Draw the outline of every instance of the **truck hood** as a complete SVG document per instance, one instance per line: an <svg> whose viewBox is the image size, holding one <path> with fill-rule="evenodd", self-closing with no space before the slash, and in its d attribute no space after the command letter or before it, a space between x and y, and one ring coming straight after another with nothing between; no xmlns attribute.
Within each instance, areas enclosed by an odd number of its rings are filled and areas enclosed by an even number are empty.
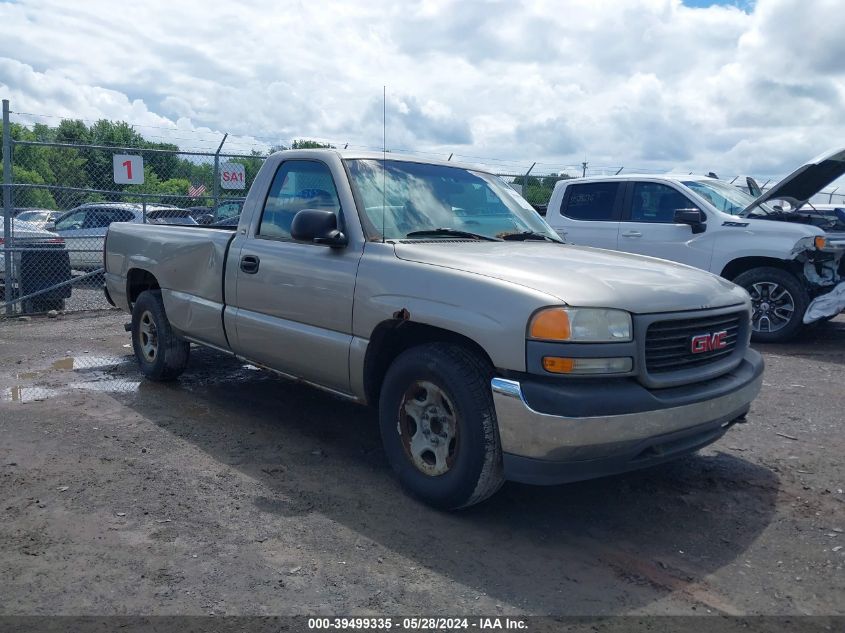
<svg viewBox="0 0 845 633"><path fill-rule="evenodd" d="M711 308L742 304L748 301L748 295L743 289L715 275L690 267L654 258L574 245L545 242L469 242L450 240L426 242L398 242L394 244L396 256L405 260L468 272L520 285L547 294L563 303L574 306L617 308L634 313L651 313Z"/></svg>
<svg viewBox="0 0 845 633"><path fill-rule="evenodd" d="M742 211L741 215L745 215L761 204L771 200L786 200L794 208L799 208L829 184L845 174L845 147L826 152L806 163L770 188ZM753 189L752 183L749 181L749 188ZM772 219L781 219L774 216Z"/></svg>

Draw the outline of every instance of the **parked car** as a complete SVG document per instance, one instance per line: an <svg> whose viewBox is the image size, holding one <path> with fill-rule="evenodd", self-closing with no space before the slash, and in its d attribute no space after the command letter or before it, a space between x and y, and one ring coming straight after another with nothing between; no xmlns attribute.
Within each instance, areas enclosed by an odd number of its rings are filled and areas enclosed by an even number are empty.
<svg viewBox="0 0 845 633"><path fill-rule="evenodd" d="M403 485L415 495L438 507L456 508L474 504L494 493L505 479L548 485L622 472L662 462L711 444L745 416L762 383L762 356L749 348L751 302L744 289L709 273L658 259L566 245L519 194L490 172L452 163L338 150L290 150L268 157L250 190L236 231L118 223L109 228L105 251L106 298L131 315L131 340L140 371L151 380L173 380L187 368L191 342L211 347L361 404L376 405L386 456Z"/></svg>
<svg viewBox="0 0 845 633"><path fill-rule="evenodd" d="M144 223L144 206L138 203L100 202L84 204L65 213L55 223L54 231L65 239L70 255L72 268L84 271L92 271L102 267L103 242L108 228L113 222ZM147 204L146 209L146 223L190 224L196 225L188 210L164 205Z"/></svg>
<svg viewBox="0 0 845 633"><path fill-rule="evenodd" d="M42 229L52 230L57 219L63 215L62 211L43 209L27 209L16 215L15 218L20 221L32 224Z"/></svg>
<svg viewBox="0 0 845 633"><path fill-rule="evenodd" d="M238 200L227 200L223 201L218 204L215 216L216 221L233 217L240 216L244 202L241 198Z"/></svg>
<svg viewBox="0 0 845 633"><path fill-rule="evenodd" d="M11 222L14 250L10 251L10 275L6 275L6 249L10 240L6 237L0 224L0 298L5 300L8 292L17 297L35 296L22 302L24 312L43 312L63 309L65 299L71 296L72 287L68 284L37 295L38 292L70 280L71 274L68 251L62 238L34 224L14 218Z"/></svg>
<svg viewBox="0 0 845 633"><path fill-rule="evenodd" d="M229 227L236 228L240 221L240 215L230 217L211 223L210 227L211 226L218 227Z"/></svg>
<svg viewBox="0 0 845 633"><path fill-rule="evenodd" d="M206 225L211 224L214 220L214 210L212 207L203 206L199 207L188 207L186 209L197 223L201 225Z"/></svg>
<svg viewBox="0 0 845 633"><path fill-rule="evenodd" d="M756 199L739 188L709 176L671 175L638 175L580 178L558 182L550 199L546 220L561 234L574 243L662 258L716 273L746 288L753 300L752 328L755 341L784 342L798 333L805 325L809 308L815 300L830 305L828 294L845 280L845 235L837 222L822 223L810 213L789 213L767 204L769 199L788 199L798 208L831 181L845 173L845 149L816 158ZM820 318L814 309L811 319Z"/></svg>

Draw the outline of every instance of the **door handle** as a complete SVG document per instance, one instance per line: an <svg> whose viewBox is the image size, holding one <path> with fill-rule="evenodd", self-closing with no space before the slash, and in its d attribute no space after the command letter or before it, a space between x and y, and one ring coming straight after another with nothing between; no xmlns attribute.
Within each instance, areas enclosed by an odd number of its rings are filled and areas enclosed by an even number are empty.
<svg viewBox="0 0 845 633"><path fill-rule="evenodd" d="M259 269L260 259L256 256L246 255L241 258L240 263L240 267L243 272L249 274L253 274L257 273Z"/></svg>
<svg viewBox="0 0 845 633"><path fill-rule="evenodd" d="M626 231L622 233L622 237L626 237L635 238L642 237L642 233L639 231Z"/></svg>

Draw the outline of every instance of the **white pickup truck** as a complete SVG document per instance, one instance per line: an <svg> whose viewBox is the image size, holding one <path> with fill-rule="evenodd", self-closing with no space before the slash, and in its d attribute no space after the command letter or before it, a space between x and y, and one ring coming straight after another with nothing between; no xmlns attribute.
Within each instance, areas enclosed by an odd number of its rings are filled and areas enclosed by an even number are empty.
<svg viewBox="0 0 845 633"><path fill-rule="evenodd" d="M845 173L845 148L815 158L757 198L726 182L711 177L673 174L596 177L558 181L546 211L546 221L570 242L666 259L716 273L747 289L753 302L752 328L754 341L782 342L797 334L806 323L835 315L845 307L845 257L845 236L835 218L805 212L788 212L767 202L785 200L796 210L828 184Z"/></svg>

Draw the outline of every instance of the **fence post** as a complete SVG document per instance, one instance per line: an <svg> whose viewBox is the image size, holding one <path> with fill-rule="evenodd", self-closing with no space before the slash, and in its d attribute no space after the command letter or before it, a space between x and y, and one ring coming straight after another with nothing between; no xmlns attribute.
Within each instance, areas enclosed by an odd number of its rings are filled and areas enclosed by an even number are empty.
<svg viewBox="0 0 845 633"><path fill-rule="evenodd" d="M523 177L522 196L524 198L527 200L528 183L528 178L531 172L536 165L535 161L528 170Z"/></svg>
<svg viewBox="0 0 845 633"><path fill-rule="evenodd" d="M215 153L214 158L213 194L214 204L214 210L213 214L215 221L218 219L219 195L220 186L219 167L219 159L220 153L229 133L225 133Z"/></svg>
<svg viewBox="0 0 845 633"><path fill-rule="evenodd" d="M2 113L3 117L2 130L3 137L2 141L3 153L3 201L4 217L3 226L5 278L5 312L8 317L11 312L13 292L12 273L12 215L11 186L13 181L11 157L11 137L9 99L2 99Z"/></svg>

